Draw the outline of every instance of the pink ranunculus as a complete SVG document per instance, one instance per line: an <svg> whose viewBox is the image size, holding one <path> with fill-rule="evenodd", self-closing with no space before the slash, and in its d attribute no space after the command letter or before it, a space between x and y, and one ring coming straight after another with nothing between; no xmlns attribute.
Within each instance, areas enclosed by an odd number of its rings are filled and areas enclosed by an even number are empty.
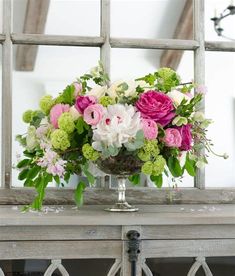
<svg viewBox="0 0 235 276"><path fill-rule="evenodd" d="M147 119L151 119L160 124L163 126L165 126L171 122L171 120L175 117L174 106L172 101L170 97L160 92L151 90L144 93L142 94L136 104L137 109L141 112L142 117Z"/></svg>
<svg viewBox="0 0 235 276"><path fill-rule="evenodd" d="M145 138L149 140L152 140L157 138L158 132L158 127L155 121L154 121L150 119L142 119L142 126Z"/></svg>
<svg viewBox="0 0 235 276"><path fill-rule="evenodd" d="M182 125L181 127L177 127L178 131L179 130L182 140L182 141L181 145L180 150L187 151L191 149L192 143L192 135L191 131L192 125L190 124L186 124L188 125Z"/></svg>
<svg viewBox="0 0 235 276"><path fill-rule="evenodd" d="M89 106L97 103L97 99L93 96L78 96L76 100L75 107L81 115L82 114L83 114L85 109Z"/></svg>
<svg viewBox="0 0 235 276"><path fill-rule="evenodd" d="M58 120L61 114L65 112L69 112L70 108L71 107L67 104L55 104L57 105L53 106L50 112L50 121L52 125L56 128L58 128Z"/></svg>
<svg viewBox="0 0 235 276"><path fill-rule="evenodd" d="M87 124L92 125L97 125L101 120L105 111L103 106L99 104L95 104L88 106L84 111L84 120Z"/></svg>
<svg viewBox="0 0 235 276"><path fill-rule="evenodd" d="M81 84L77 82L73 82L74 90L74 96L76 99L77 95L78 97L79 95L82 90L82 85Z"/></svg>
<svg viewBox="0 0 235 276"><path fill-rule="evenodd" d="M165 130L165 137L163 139L164 143L165 141L166 146L171 147L175 147L179 148L181 146L182 142L182 138L180 132L175 128L169 128Z"/></svg>

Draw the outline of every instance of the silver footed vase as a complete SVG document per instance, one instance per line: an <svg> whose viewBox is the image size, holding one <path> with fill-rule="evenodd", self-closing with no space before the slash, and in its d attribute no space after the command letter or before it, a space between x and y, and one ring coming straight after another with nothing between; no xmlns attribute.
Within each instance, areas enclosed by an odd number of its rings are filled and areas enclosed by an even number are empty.
<svg viewBox="0 0 235 276"><path fill-rule="evenodd" d="M105 209L106 211L117 212L133 212L138 211L138 208L129 204L126 199L126 186L127 180L129 176L140 172L143 162L136 157L131 154L127 152L122 152L116 156L112 156L105 159L101 159L101 158L96 161L96 164L104 173L114 175L116 176L118 185L117 189L118 193L118 198L116 203L111 207Z"/></svg>

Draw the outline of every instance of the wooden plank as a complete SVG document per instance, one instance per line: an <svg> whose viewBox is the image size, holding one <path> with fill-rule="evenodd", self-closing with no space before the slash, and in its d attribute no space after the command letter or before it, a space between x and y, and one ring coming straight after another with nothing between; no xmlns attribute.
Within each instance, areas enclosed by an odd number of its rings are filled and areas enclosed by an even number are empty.
<svg viewBox="0 0 235 276"><path fill-rule="evenodd" d="M51 0L40 0L42 1L34 0L27 0L27 6L25 18L24 25L23 33L37 34L44 33L50 1ZM38 50L38 46L34 45L31 46L27 45L19 45L17 48L16 56L15 69L19 71L33 71L35 64Z"/></svg>
<svg viewBox="0 0 235 276"><path fill-rule="evenodd" d="M6 37L5 35L1 34L0 35L0 43L4 42Z"/></svg>
<svg viewBox="0 0 235 276"><path fill-rule="evenodd" d="M206 41L205 44L205 50L208 51L212 51L229 52L235 52L235 42L221 41Z"/></svg>
<svg viewBox="0 0 235 276"><path fill-rule="evenodd" d="M129 188L126 193L128 202L132 204L205 204L216 204L220 203L231 204L235 204L235 188L228 188L208 189L202 190L194 188L184 188L175 190L163 189L159 190L156 188ZM0 189L0 205L14 205L21 204L23 205L31 203L36 193L33 189L25 188L15 188L11 189ZM106 189L99 189L87 188L84 195L84 201L86 205L95 204L99 205L106 204L111 205L117 200L117 192L113 189L108 190ZM74 199L74 190L68 189L47 189L44 204L51 205L58 205L75 204Z"/></svg>
<svg viewBox="0 0 235 276"><path fill-rule="evenodd" d="M13 44L38 45L44 45L65 46L75 46L96 47L100 47L104 42L104 38L100 37L89 37L81 36L59 35L55 35L35 34L12 34L11 36Z"/></svg>
<svg viewBox="0 0 235 276"><path fill-rule="evenodd" d="M98 258L102 259L119 258L121 254L122 250L122 245L121 241L96 241L67 241L66 242L60 241L28 241L6 242L0 242L0 259L2 260L13 259L17 260L18 259L94 259Z"/></svg>
<svg viewBox="0 0 235 276"><path fill-rule="evenodd" d="M121 226L95 226L97 225L89 226L80 226L64 225L60 225L60 227L51 225L52 226L37 226L2 226L0 229L0 241L5 241L36 240L34 241L47 240L110 240L117 239L115 240L121 239Z"/></svg>
<svg viewBox="0 0 235 276"><path fill-rule="evenodd" d="M175 39L179 39L192 40L193 36L193 0L186 0L185 5L183 9L179 20L176 27L173 37ZM160 60L160 67L169 67L175 70L177 70L177 69L182 58L184 52L182 51L170 50L165 50L162 54Z"/></svg>
<svg viewBox="0 0 235 276"><path fill-rule="evenodd" d="M235 205L206 205L207 210L203 211L199 211L204 208L204 205L183 205L177 206L171 205L139 205L140 211L132 214L122 213L116 213L104 211L105 206L89 205L76 210L70 206L64 207L63 211L56 212L56 210L47 213L43 212L33 212L22 213L18 210L13 209L9 206L4 206L0 207L0 225L5 227L28 226L70 226L121 226L168 225L219 225L235 225Z"/></svg>
<svg viewBox="0 0 235 276"><path fill-rule="evenodd" d="M199 46L194 52L194 79L195 83L202 85L206 84L205 83L205 37L204 39L205 31L205 12L204 14L205 5L204 0L194 0L194 39L199 42ZM205 168L202 168L197 170L196 176L194 179L194 186L200 189L205 189ZM200 104L200 108L199 106L200 111L205 112L205 102L204 99ZM203 150L200 150L199 154L204 155L205 153L205 149L201 149Z"/></svg>
<svg viewBox="0 0 235 276"><path fill-rule="evenodd" d="M150 49L167 49L188 50L192 50L196 49L199 45L197 41L193 40L172 39L156 39L128 38L112 38L111 37L110 42L112 48L129 48Z"/></svg>
<svg viewBox="0 0 235 276"><path fill-rule="evenodd" d="M171 240L173 241L167 240L146 240L142 242L142 250L143 255L147 258L156 258L179 257L201 257L199 256L206 257L212 257L235 256L235 240L227 239L221 240Z"/></svg>
<svg viewBox="0 0 235 276"><path fill-rule="evenodd" d="M11 40L10 35L12 28L12 1L4 0L3 3L3 31L5 35L5 40L3 41L2 52L2 112L1 116L2 124L1 129L2 127L1 137L2 135L1 146L1 183L3 187L9 188L11 181L12 159L12 44Z"/></svg>

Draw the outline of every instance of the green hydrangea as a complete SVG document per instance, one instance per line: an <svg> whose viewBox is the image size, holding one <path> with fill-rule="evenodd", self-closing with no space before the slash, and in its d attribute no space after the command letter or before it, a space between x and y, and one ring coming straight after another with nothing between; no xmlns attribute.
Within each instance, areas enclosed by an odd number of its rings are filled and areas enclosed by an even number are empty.
<svg viewBox="0 0 235 276"><path fill-rule="evenodd" d="M99 103L105 107L108 107L106 106L111 105L115 104L115 100L109 96L104 96L99 99Z"/></svg>
<svg viewBox="0 0 235 276"><path fill-rule="evenodd" d="M145 140L145 141L143 149L145 152L150 154L154 157L156 157L160 152L158 145L158 144L157 140Z"/></svg>
<svg viewBox="0 0 235 276"><path fill-rule="evenodd" d="M89 144L84 144L82 148L82 152L84 157L89 160L94 161L95 161L100 157L100 153L98 151L94 150L94 148Z"/></svg>
<svg viewBox="0 0 235 276"><path fill-rule="evenodd" d="M55 149L59 149L63 151L69 148L70 147L70 143L68 135L65 131L61 129L56 129L58 130L53 131L51 135L51 141L52 145Z"/></svg>
<svg viewBox="0 0 235 276"><path fill-rule="evenodd" d="M168 92L172 90L170 89L180 84L180 78L178 74L173 70L170 68L162 67L164 68L159 69L157 73L158 85L158 89L162 91Z"/></svg>
<svg viewBox="0 0 235 276"><path fill-rule="evenodd" d="M51 95L46 95L42 97L39 103L39 105L42 111L47 115L48 115L51 109L55 103Z"/></svg>
<svg viewBox="0 0 235 276"><path fill-rule="evenodd" d="M24 112L22 118L25 123L30 123L32 119L33 115L33 111L32 110L28 110Z"/></svg>
<svg viewBox="0 0 235 276"><path fill-rule="evenodd" d="M147 153L143 148L139 150L138 155L139 159L145 162L150 160L151 159L151 155L148 151Z"/></svg>
<svg viewBox="0 0 235 276"><path fill-rule="evenodd" d="M159 155L159 157L158 155L153 163L152 175L157 176L163 173L165 165L166 165L166 160L162 157L164 156Z"/></svg>
<svg viewBox="0 0 235 276"><path fill-rule="evenodd" d="M147 175L151 175L153 170L153 162L149 161L148 161L144 163L141 168L141 172Z"/></svg>
<svg viewBox="0 0 235 276"><path fill-rule="evenodd" d="M75 126L73 118L71 114L67 112L64 113L60 116L58 120L58 124L59 128L63 130L69 134L73 132L75 128Z"/></svg>

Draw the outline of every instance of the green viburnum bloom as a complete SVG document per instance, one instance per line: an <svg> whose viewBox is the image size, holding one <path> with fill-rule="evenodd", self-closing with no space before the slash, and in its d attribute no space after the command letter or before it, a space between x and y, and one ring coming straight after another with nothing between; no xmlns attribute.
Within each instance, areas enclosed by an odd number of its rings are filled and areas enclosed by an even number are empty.
<svg viewBox="0 0 235 276"><path fill-rule="evenodd" d="M146 153L150 153L152 156L156 157L160 152L159 147L158 149L158 144L157 140L145 140L144 147L143 145L143 149Z"/></svg>
<svg viewBox="0 0 235 276"><path fill-rule="evenodd" d="M171 90L171 88L176 86L180 84L180 78L175 71L170 68L168 68L164 67L157 71L158 77L158 83L160 84L159 88L163 91L165 91L167 92Z"/></svg>
<svg viewBox="0 0 235 276"><path fill-rule="evenodd" d="M69 138L67 133L63 130L59 129L57 129L51 133L51 141L52 145L55 149L59 149L63 151L69 148L70 146Z"/></svg>
<svg viewBox="0 0 235 276"><path fill-rule="evenodd" d="M88 144L84 144L82 148L82 152L84 157L89 160L94 161L95 161L100 157L100 153L94 149L91 145L87 143Z"/></svg>
<svg viewBox="0 0 235 276"><path fill-rule="evenodd" d="M51 109L55 103L51 95L46 95L42 97L39 103L39 105L42 111L47 115L48 115Z"/></svg>
<svg viewBox="0 0 235 276"><path fill-rule="evenodd" d="M67 112L64 113L60 116L58 120L58 124L59 128L63 130L69 134L73 132L75 128L75 126L73 118L71 114Z"/></svg>
<svg viewBox="0 0 235 276"><path fill-rule="evenodd" d="M162 157L164 156L158 155L160 156L157 156L155 161L153 163L153 167L152 174L153 176L157 176L161 174L162 174L162 173L164 170L165 164L166 166L166 160Z"/></svg>
<svg viewBox="0 0 235 276"><path fill-rule="evenodd" d="M148 161L144 163L141 168L141 172L147 175L151 175L153 170L153 162L149 161Z"/></svg>
<svg viewBox="0 0 235 276"><path fill-rule="evenodd" d="M148 151L147 153L143 148L139 150L138 155L139 159L145 162L150 160L151 159L151 155Z"/></svg>
<svg viewBox="0 0 235 276"><path fill-rule="evenodd" d="M23 121L23 122L28 123L30 123L32 119L33 115L33 111L32 110L28 110L24 112L22 117Z"/></svg>
<svg viewBox="0 0 235 276"><path fill-rule="evenodd" d="M99 103L105 107L108 107L106 106L111 105L115 104L115 100L109 96L104 96L99 99Z"/></svg>
<svg viewBox="0 0 235 276"><path fill-rule="evenodd" d="M172 122L173 125L179 126L186 125L188 122L187 118L179 116L177 116L177 118L176 116Z"/></svg>

